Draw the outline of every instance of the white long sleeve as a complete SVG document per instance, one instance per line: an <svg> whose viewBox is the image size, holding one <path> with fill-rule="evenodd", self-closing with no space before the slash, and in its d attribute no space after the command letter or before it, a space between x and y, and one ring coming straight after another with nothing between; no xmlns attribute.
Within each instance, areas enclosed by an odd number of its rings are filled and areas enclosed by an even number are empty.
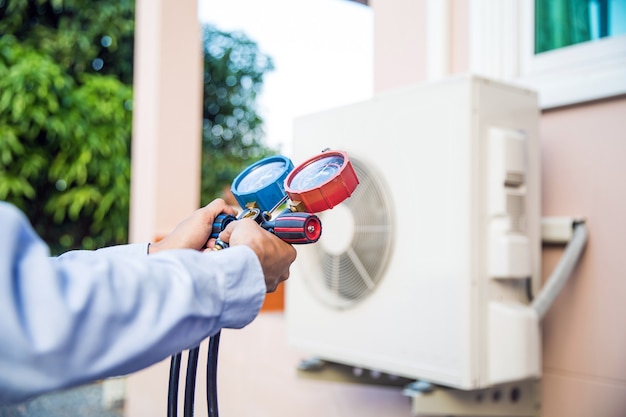
<svg viewBox="0 0 626 417"><path fill-rule="evenodd" d="M34 232L24 215L11 205L0 202L0 404L18 402L42 393L106 377L128 374L162 360L174 353L196 346L203 340L223 328L242 328L256 317L264 300L266 288L261 267L252 249L241 246L206 254L191 250L164 251L147 257L147 245L126 245L94 251L75 251L56 258L50 257L48 248Z"/></svg>

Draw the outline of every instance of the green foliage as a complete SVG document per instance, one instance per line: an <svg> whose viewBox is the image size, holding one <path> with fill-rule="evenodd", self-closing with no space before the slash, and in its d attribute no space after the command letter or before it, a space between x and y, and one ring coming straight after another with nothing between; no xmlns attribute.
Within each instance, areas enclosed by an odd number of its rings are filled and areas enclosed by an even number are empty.
<svg viewBox="0 0 626 417"><path fill-rule="evenodd" d="M101 1L96 8L92 2L76 0L0 0L0 199L14 203L26 213L36 230L50 244L53 254L76 248L90 249L127 241L129 198L132 89L133 1Z"/></svg>
<svg viewBox="0 0 626 417"><path fill-rule="evenodd" d="M40 234L59 252L74 247L94 248L108 244L125 242L127 237L129 199L131 114L128 109L132 95L131 89L113 77L82 74L79 85L46 56L18 44L14 37L6 36L0 39L0 199L11 201L25 211Z"/></svg>
<svg viewBox="0 0 626 417"><path fill-rule="evenodd" d="M89 0L0 0L0 38L7 34L13 34L22 44L33 48L49 57L70 76L74 78L84 73L97 73L101 75L113 75L126 85L132 85L134 22L134 0L100 0L96 2Z"/></svg>
<svg viewBox="0 0 626 417"><path fill-rule="evenodd" d="M264 143L263 121L256 111L256 99L261 90L265 73L274 69L273 63L270 57L261 53L257 44L241 33L229 33L223 32L207 24L204 28L204 84L202 168L202 187L201 200L203 205L217 197L221 196L223 188L231 184L236 175L252 163L268 155L275 154L276 150L267 147Z"/></svg>
<svg viewBox="0 0 626 417"><path fill-rule="evenodd" d="M55 254L76 248L90 249L127 242L130 186L130 146L132 126L132 72L134 32L134 0L0 0L0 199L12 202L23 210ZM255 109L256 98L261 89L264 73L273 69L270 58L260 53L256 44L241 34L227 34L207 25L204 29L204 114L202 170L202 204L221 195L223 185L229 185L237 174L252 162L274 152L263 145L262 121Z"/></svg>

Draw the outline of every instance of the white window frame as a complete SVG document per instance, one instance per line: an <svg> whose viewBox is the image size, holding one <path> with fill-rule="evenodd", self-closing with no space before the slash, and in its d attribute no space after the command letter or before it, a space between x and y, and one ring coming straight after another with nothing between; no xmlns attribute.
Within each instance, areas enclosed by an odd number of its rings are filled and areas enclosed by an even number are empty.
<svg viewBox="0 0 626 417"><path fill-rule="evenodd" d="M534 0L470 0L470 68L472 72L522 85L538 92L541 108L546 109L576 104L626 94L626 35L587 42L535 55L534 50Z"/></svg>

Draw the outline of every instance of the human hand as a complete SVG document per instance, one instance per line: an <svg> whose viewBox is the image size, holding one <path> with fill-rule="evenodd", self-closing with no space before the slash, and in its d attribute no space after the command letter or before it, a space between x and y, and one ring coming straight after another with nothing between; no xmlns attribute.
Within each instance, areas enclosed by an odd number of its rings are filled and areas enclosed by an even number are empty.
<svg viewBox="0 0 626 417"><path fill-rule="evenodd" d="M222 199L218 198L207 205L193 212L191 216L184 220L169 234L164 238L158 242L150 244L148 248L148 253L151 254L164 250L173 249L187 249L206 250L207 241L212 231L213 221L221 213L236 215L236 210L230 206Z"/></svg>
<svg viewBox="0 0 626 417"><path fill-rule="evenodd" d="M275 291L279 284L288 279L290 273L289 268L296 258L296 252L295 248L261 227L253 220L249 218L245 218L236 221L230 222L224 230L219 234L219 239L229 244L229 248L239 245L245 245L250 247L256 254L261 264L264 273L267 290L267 292L271 292Z"/></svg>

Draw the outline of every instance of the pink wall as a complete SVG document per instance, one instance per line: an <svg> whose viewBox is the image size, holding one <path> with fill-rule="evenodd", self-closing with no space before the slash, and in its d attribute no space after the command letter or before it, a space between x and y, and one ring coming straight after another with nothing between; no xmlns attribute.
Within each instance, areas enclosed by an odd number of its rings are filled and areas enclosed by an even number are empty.
<svg viewBox="0 0 626 417"><path fill-rule="evenodd" d="M415 82L426 78L426 1L398 0L391 2L384 0L370 0L371 6L374 10L374 49L375 53L374 66L374 92L390 89ZM377 36L378 33L384 33L384 36Z"/></svg>
<svg viewBox="0 0 626 417"><path fill-rule="evenodd" d="M542 210L544 216L581 215L587 219L589 240L580 265L545 318L543 333L544 374L542 396L544 417L621 416L626 415L626 257L626 164L626 97L601 102L545 112L541 120L542 156ZM559 248L545 247L543 253L544 278L550 274L563 251Z"/></svg>

